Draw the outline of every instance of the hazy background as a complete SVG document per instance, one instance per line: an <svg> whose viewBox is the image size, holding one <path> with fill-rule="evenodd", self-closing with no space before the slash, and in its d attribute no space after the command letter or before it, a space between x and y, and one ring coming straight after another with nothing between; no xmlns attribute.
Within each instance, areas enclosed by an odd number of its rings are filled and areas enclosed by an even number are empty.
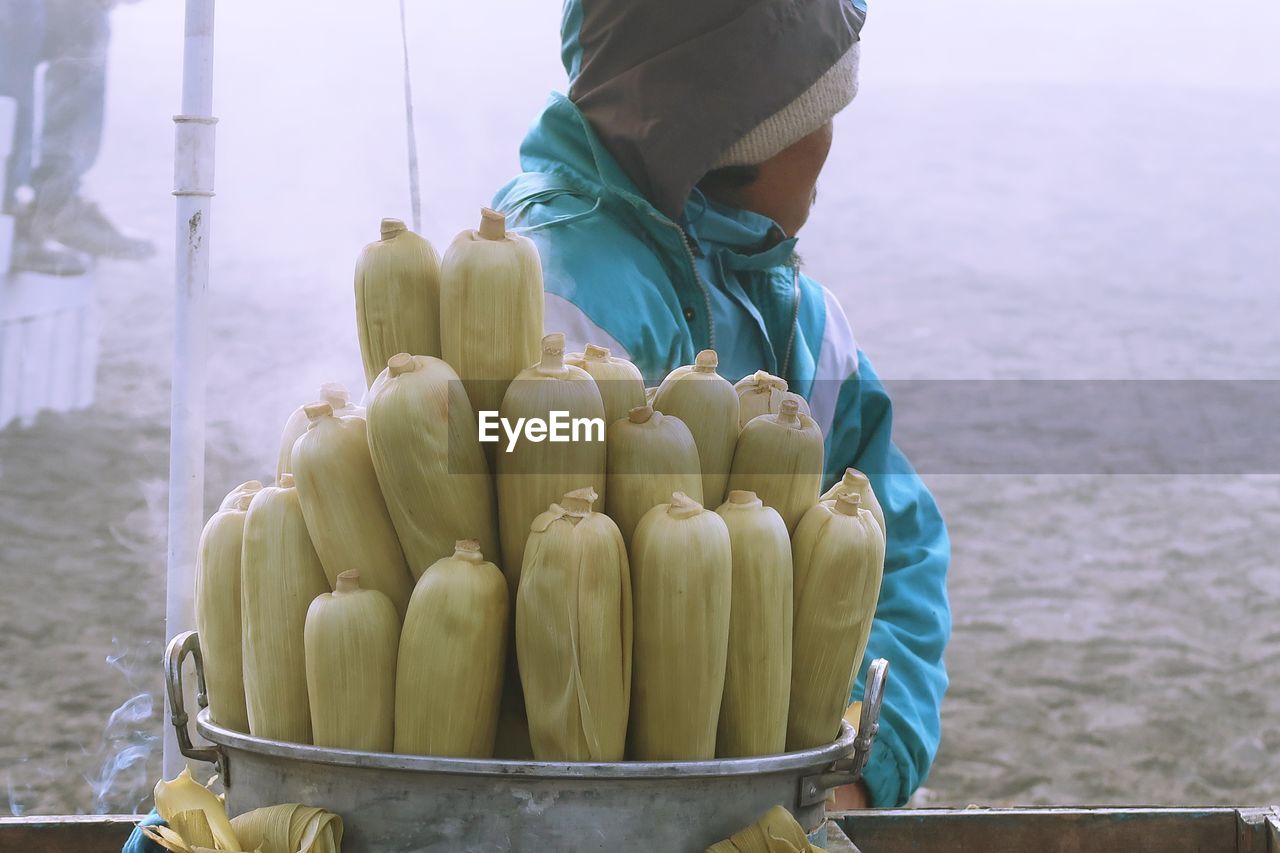
<svg viewBox="0 0 1280 853"><path fill-rule="evenodd" d="M1140 2L873 0L863 40L862 93L837 122L836 144L800 247L811 273L839 293L863 346L887 378L1280 378L1280 156L1280 7L1268 0ZM1135 476L929 476L954 535L952 675L942 751L918 803L1264 803L1280 797L1280 628L1275 627L1280 476ZM115 12L105 148L87 189L114 217L162 242L161 257L145 264L101 263L96 271L103 347L96 407L0 432L0 773L14 813L140 809L157 777L172 273L172 120L180 99L181 4L147 0ZM355 255L386 215L408 217L398 17L395 3L223 0L217 20L218 194L213 207L208 499L249 477L270 478L279 428L290 410L330 379L362 384L350 276ZM517 144L551 88L563 88L555 2L410 3L409 17L426 235L442 249L515 170Z"/></svg>

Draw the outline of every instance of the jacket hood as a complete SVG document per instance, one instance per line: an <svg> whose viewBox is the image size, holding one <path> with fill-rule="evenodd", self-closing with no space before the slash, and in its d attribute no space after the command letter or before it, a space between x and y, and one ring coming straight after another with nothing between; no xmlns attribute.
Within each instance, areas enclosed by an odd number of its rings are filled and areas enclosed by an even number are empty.
<svg viewBox="0 0 1280 853"><path fill-rule="evenodd" d="M668 218L678 219L695 184L733 144L812 87L857 41L866 7L843 0L685 0L566 0L562 20L562 59L570 79L569 95L614 159L643 196Z"/></svg>

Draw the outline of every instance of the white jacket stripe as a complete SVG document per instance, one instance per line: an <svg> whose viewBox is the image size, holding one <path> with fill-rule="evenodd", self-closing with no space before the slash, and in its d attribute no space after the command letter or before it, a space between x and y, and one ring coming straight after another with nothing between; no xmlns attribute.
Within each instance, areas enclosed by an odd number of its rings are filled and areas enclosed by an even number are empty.
<svg viewBox="0 0 1280 853"><path fill-rule="evenodd" d="M858 365L857 344L848 320L840 304L831 291L823 287L826 310L825 326L815 374L814 384L809 402L813 417L820 427L824 437L830 434L836 411L837 401L843 382L857 373Z"/></svg>

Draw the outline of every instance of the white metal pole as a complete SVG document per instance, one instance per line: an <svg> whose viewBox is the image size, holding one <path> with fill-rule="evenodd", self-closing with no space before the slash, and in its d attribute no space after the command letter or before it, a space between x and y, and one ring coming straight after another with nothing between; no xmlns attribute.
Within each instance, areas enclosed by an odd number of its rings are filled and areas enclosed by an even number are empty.
<svg viewBox="0 0 1280 853"><path fill-rule="evenodd" d="M186 0L182 103L180 115L175 116L176 267L175 272L175 328L172 377L166 611L166 642L178 633L194 627L194 567L203 514L207 333L206 310L209 274L209 239L214 176L215 119L212 115L214 0ZM183 762L167 712L163 746L163 777L172 779L182 768Z"/></svg>

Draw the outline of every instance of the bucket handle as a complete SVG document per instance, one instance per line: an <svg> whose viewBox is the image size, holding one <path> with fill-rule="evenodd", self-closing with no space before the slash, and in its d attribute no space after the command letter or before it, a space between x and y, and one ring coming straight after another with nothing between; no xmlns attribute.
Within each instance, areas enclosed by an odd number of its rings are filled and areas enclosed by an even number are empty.
<svg viewBox="0 0 1280 853"><path fill-rule="evenodd" d="M188 655L193 659L198 687L196 701L200 708L208 708L207 690L201 650L197 631L186 631L175 636L166 647L163 660L167 693L171 714L171 723L176 732L176 738L181 754L193 760L214 764L224 786L229 783L224 756L218 746L195 747L188 726L189 718L185 708L185 697L183 686L182 666Z"/></svg>
<svg viewBox="0 0 1280 853"><path fill-rule="evenodd" d="M799 803L802 807L815 805L824 802L830 789L855 783L860 780L867 763L878 732L880 715L889 666L887 659L879 658L872 662L868 670L860 717L854 744L854 754L850 757L836 761L822 773L804 777L800 781Z"/></svg>

